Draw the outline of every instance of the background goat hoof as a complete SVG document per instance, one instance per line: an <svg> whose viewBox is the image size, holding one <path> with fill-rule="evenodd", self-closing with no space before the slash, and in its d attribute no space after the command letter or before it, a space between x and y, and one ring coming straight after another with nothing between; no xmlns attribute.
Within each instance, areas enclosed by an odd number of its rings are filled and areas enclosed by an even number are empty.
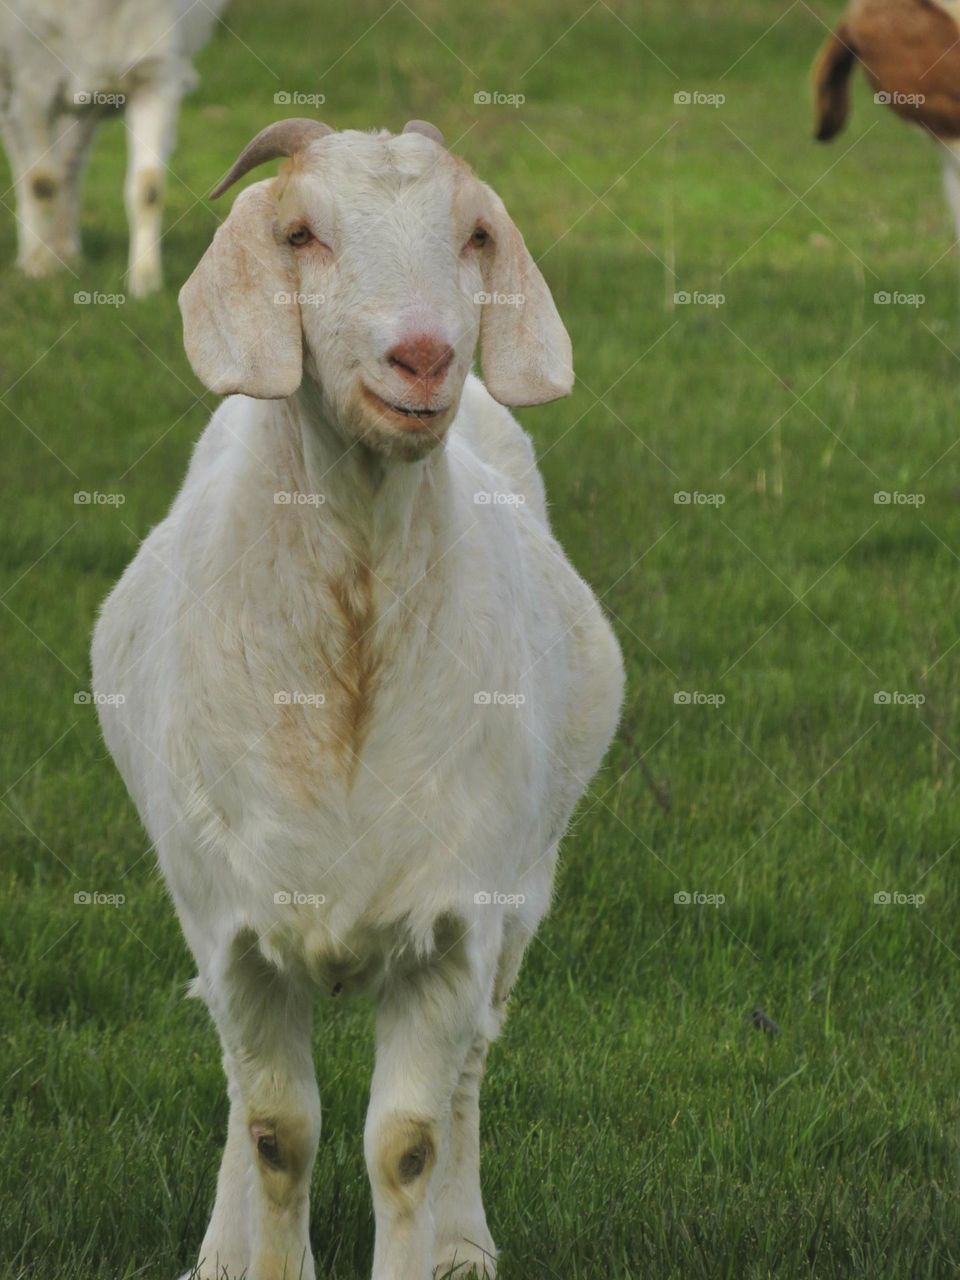
<svg viewBox="0 0 960 1280"><path fill-rule="evenodd" d="M77 258L77 252L70 250L56 251L46 249L29 254L18 263L21 272L28 278L37 279L47 278L66 268L69 263Z"/></svg>
<svg viewBox="0 0 960 1280"><path fill-rule="evenodd" d="M142 298L158 291L162 286L162 271L159 264L141 264L131 268L129 274L129 289L132 296L138 298Z"/></svg>

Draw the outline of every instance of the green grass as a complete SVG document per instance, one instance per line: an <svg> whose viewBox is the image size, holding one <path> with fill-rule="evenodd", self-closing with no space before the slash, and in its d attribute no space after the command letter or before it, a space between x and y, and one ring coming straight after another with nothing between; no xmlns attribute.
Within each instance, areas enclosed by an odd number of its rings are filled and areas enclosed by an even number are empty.
<svg viewBox="0 0 960 1280"><path fill-rule="evenodd" d="M4 266L0 350L3 468L2 870L0 1264L1 1280L172 1280L195 1256L211 1199L227 1107L214 1035L202 1008L181 998L192 966L136 817L77 692L89 686L88 641L96 606L169 503L210 409L183 356L175 296L217 224L200 196L258 127L290 111L272 101L279 90L326 94L322 115L337 126L398 126L410 116L431 118L504 197L542 263L573 337L580 380L572 399L522 415L541 452L557 533L612 612L629 668L625 727L568 840L555 908L529 955L506 1032L491 1055L484 1109L484 1182L504 1278L943 1277L960 1275L958 813L960 604L959 279L933 150L858 89L852 128L829 149L812 144L805 75L825 29L803 2L786 10L746 0L728 17L709 4L530 3L327 4L238 0L200 62L202 86L184 105L168 206L164 294L115 309L73 306L75 290L123 288L122 129L102 130L89 174L80 278L28 284ZM356 1280L369 1274L373 1230L360 1141L371 1059L371 1009L363 1003L323 1009L315 1044L326 1125L313 1188L313 1241L320 1276ZM477 89L526 94L522 108L473 106ZM723 306L673 306L675 290L723 292ZM125 894L121 908L75 907L82 889ZM74 505L79 489L122 493L122 507ZM678 89L726 95L722 107L674 105ZM922 307L874 305L876 290L925 294ZM719 908L675 905L677 891L725 895ZM874 905L877 891L925 895L922 907ZM875 505L876 490L923 494L924 505ZM878 689L924 695L923 705L875 705ZM676 705L678 689L724 695L724 705ZM724 494L724 505L676 505L678 490ZM772 1041L749 1026L757 1004L781 1025ZM0 262L14 256L13 217L0 218Z"/></svg>

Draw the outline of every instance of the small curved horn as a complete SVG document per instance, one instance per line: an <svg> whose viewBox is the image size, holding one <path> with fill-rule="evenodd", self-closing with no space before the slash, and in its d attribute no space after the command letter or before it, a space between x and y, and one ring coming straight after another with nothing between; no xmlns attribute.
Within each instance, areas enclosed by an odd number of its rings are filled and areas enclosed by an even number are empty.
<svg viewBox="0 0 960 1280"><path fill-rule="evenodd" d="M444 138L440 130L435 126L427 121L419 120L410 120L405 125L402 131L404 134L411 133L416 133L428 138L442 146L444 145Z"/></svg>
<svg viewBox="0 0 960 1280"><path fill-rule="evenodd" d="M248 143L227 173L210 192L209 199L216 199L250 170L278 156L291 156L303 150L314 140L328 135L334 132L330 126L310 118L288 118L266 127Z"/></svg>

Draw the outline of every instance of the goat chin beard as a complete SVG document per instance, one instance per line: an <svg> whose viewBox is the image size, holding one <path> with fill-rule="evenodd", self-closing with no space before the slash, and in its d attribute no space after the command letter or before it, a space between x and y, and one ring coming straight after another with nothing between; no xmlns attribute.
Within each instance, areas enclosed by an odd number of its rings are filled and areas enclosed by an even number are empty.
<svg viewBox="0 0 960 1280"><path fill-rule="evenodd" d="M406 428L393 424L365 402L361 393L338 405L334 399L325 395L321 383L313 374L302 383L300 395L306 395L309 415L325 423L347 447L359 444L379 460L407 463L421 461L443 445L447 433L459 409L459 393L447 412L414 428Z"/></svg>
<svg viewBox="0 0 960 1280"><path fill-rule="evenodd" d="M429 425L416 430L407 430L389 426L381 422L367 420L360 431L360 439L365 446L382 457L403 462L415 462L427 456L443 443L448 423L436 426Z"/></svg>
<svg viewBox="0 0 960 1280"><path fill-rule="evenodd" d="M363 403L357 403L352 407L347 433L380 458L402 462L415 462L421 460L443 445L444 439L456 413L456 407L432 420L428 420L415 427L398 426L379 416L376 410Z"/></svg>

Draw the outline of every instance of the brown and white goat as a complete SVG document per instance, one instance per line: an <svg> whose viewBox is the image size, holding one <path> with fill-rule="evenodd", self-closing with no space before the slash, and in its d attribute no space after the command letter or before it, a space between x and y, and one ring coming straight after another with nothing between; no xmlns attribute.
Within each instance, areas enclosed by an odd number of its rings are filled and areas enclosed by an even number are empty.
<svg viewBox="0 0 960 1280"><path fill-rule="evenodd" d="M829 141L844 128L849 112L849 78L856 62L860 64L879 102L889 105L900 117L923 128L939 146L943 156L946 192L960 240L960 0L852 0L845 16L820 49L813 68L817 140Z"/></svg>

